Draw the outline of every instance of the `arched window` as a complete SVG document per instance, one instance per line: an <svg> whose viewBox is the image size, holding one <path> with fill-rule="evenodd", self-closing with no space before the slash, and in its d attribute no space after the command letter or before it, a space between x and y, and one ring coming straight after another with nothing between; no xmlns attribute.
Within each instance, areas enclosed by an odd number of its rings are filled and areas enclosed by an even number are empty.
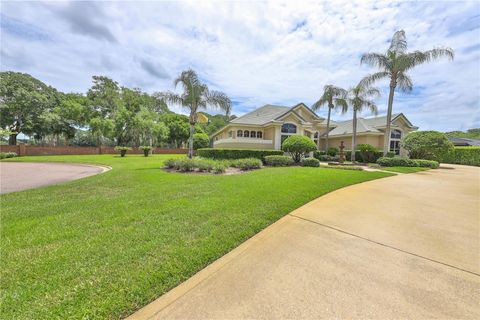
<svg viewBox="0 0 480 320"><path fill-rule="evenodd" d="M391 131L390 138L390 152L392 152L399 156L400 153L400 141L402 137L402 132L399 130L395 129Z"/></svg>
<svg viewBox="0 0 480 320"><path fill-rule="evenodd" d="M244 137L248 138L249 136L249 132L250 131L246 130L244 132Z"/></svg>
<svg viewBox="0 0 480 320"><path fill-rule="evenodd" d="M401 139L401 136L402 134L400 130L395 130L397 129L391 131L391 139Z"/></svg>
<svg viewBox="0 0 480 320"><path fill-rule="evenodd" d="M256 132L255 131L251 131L250 133L250 137L252 138L256 138Z"/></svg>
<svg viewBox="0 0 480 320"><path fill-rule="evenodd" d="M257 131L257 138L263 138L263 134L262 131Z"/></svg>
<svg viewBox="0 0 480 320"><path fill-rule="evenodd" d="M243 131L242 130L238 130L237 133L237 137L243 137Z"/></svg>
<svg viewBox="0 0 480 320"><path fill-rule="evenodd" d="M297 131L297 129L296 125L290 123L286 123L282 125L281 132L284 133L288 133L295 134Z"/></svg>

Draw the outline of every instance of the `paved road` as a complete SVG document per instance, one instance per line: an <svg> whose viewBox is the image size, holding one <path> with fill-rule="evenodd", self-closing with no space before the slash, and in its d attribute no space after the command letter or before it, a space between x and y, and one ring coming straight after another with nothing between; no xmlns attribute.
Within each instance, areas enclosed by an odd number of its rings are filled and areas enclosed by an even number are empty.
<svg viewBox="0 0 480 320"><path fill-rule="evenodd" d="M450 166L455 169L440 169L382 179L342 189L321 197L291 213L194 276L184 283L134 314L131 319L281 319L356 318L397 319L401 318L430 319L480 319L480 172L480 168L457 166Z"/></svg>
<svg viewBox="0 0 480 320"><path fill-rule="evenodd" d="M34 188L47 185L56 184L86 177L103 172L105 169L101 167L85 165L54 163L32 163L10 162L0 162L0 193L6 193Z"/></svg>

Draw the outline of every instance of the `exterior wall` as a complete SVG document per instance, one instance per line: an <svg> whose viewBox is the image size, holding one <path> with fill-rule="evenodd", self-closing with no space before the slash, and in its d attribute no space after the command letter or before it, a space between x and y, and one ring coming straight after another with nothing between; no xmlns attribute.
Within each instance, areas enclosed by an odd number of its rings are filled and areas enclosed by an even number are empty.
<svg viewBox="0 0 480 320"><path fill-rule="evenodd" d="M357 135L357 144L368 144L372 145L377 148L383 148L383 135L379 136L375 135ZM352 135L348 136L342 137L329 138L329 146L339 148L341 141L344 141L344 145L346 150L352 150ZM325 139L323 139L322 144L323 148L325 145Z"/></svg>
<svg viewBox="0 0 480 320"><path fill-rule="evenodd" d="M274 149L274 147L273 143L267 143L269 144L263 143L244 143L235 141L233 142L222 142L214 144L214 148L224 148L245 149Z"/></svg>

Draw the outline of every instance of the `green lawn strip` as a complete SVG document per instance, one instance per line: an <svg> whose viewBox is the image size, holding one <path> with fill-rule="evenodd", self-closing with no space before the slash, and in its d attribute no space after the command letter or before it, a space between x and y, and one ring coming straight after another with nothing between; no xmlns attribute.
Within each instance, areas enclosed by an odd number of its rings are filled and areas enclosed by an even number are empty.
<svg viewBox="0 0 480 320"><path fill-rule="evenodd" d="M431 168L421 167L379 167L378 170L388 171L400 173L412 173L429 170Z"/></svg>
<svg viewBox="0 0 480 320"><path fill-rule="evenodd" d="M112 170L102 174L54 186L1 195L1 260L0 264L1 314L3 319L100 318L121 318L147 304L292 210L323 194L348 185L392 175L380 172L350 171L300 167L268 168L236 175L225 176L170 173L160 170L163 161L172 155L156 155L149 157L128 155L124 158L110 155L89 156L47 156L14 158L15 161L48 161L101 164L111 166Z"/></svg>

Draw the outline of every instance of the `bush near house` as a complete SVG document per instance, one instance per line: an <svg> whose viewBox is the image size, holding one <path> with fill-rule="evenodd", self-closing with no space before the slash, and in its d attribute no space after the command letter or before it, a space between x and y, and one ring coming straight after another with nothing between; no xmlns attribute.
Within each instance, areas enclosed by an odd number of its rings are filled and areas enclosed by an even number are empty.
<svg viewBox="0 0 480 320"><path fill-rule="evenodd" d="M474 166L480 166L480 147L456 147L442 157L442 162L446 163L455 164L469 165Z"/></svg>
<svg viewBox="0 0 480 320"><path fill-rule="evenodd" d="M266 156L265 158L265 162L267 165L274 166L289 166L293 164L294 163L293 159L289 156L277 155L273 155L269 156Z"/></svg>
<svg viewBox="0 0 480 320"><path fill-rule="evenodd" d="M402 139L401 144L408 152L411 159L422 159L439 161L454 148L453 144L450 142L445 134L437 131L416 131L409 134Z"/></svg>
<svg viewBox="0 0 480 320"><path fill-rule="evenodd" d="M314 158L306 158L301 161L302 166L309 167L319 167L320 165L320 161L318 159Z"/></svg>
<svg viewBox="0 0 480 320"><path fill-rule="evenodd" d="M0 159L3 159L16 157L18 156L17 153L13 152L0 152Z"/></svg>
<svg viewBox="0 0 480 320"><path fill-rule="evenodd" d="M415 159L411 159L398 157L390 158L386 157L382 157L377 160L377 164L378 164L385 167L428 167L434 169L438 168L440 164L436 161L431 160Z"/></svg>
<svg viewBox="0 0 480 320"><path fill-rule="evenodd" d="M311 152L317 150L317 147L314 141L309 138L305 136L297 135L292 135L283 142L281 147L283 151L290 153L291 156L295 163L299 163L306 153Z"/></svg>
<svg viewBox="0 0 480 320"><path fill-rule="evenodd" d="M235 159L252 158L256 158L264 161L266 156L275 155L282 155L285 153L280 150L273 150L251 149L246 149L214 148L203 148L197 150L197 155L204 158L219 159Z"/></svg>
<svg viewBox="0 0 480 320"><path fill-rule="evenodd" d="M242 159L234 160L230 166L238 168L242 170L248 170L257 169L261 168L263 163L260 159L254 158L244 158L246 159Z"/></svg>
<svg viewBox="0 0 480 320"><path fill-rule="evenodd" d="M209 146L210 140L208 134L204 133L195 133L193 136L193 149L196 150L203 148L208 148Z"/></svg>
<svg viewBox="0 0 480 320"><path fill-rule="evenodd" d="M327 154L326 155L324 151L315 151L314 154L314 158L318 159L320 161L324 161L329 162L334 161L338 161L338 156L332 156Z"/></svg>
<svg viewBox="0 0 480 320"><path fill-rule="evenodd" d="M327 155L332 156L336 156L339 151L339 149L335 147L329 147L326 153Z"/></svg>

